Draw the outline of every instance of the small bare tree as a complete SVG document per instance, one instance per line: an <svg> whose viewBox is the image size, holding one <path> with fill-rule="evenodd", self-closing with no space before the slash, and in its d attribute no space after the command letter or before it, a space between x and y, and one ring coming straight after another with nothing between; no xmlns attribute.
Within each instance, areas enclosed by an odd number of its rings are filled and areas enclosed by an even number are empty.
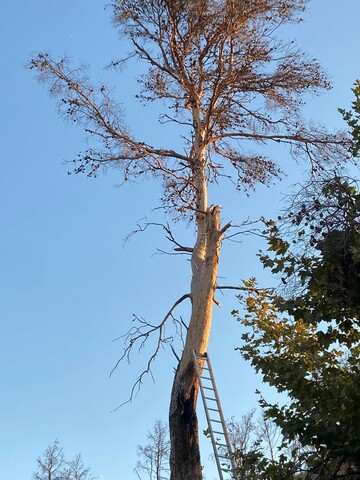
<svg viewBox="0 0 360 480"><path fill-rule="evenodd" d="M66 462L66 467L64 471L64 480L95 480L95 478L91 471L90 467L85 467L82 459L81 454L77 454L72 460Z"/></svg>
<svg viewBox="0 0 360 480"><path fill-rule="evenodd" d="M35 69L40 80L48 85L50 94L58 98L60 114L83 127L95 143L75 159L75 172L94 175L101 166L113 166L121 169L125 181L144 175L159 179L163 187L162 206L174 216L192 221L196 234L196 242L191 248L174 239L170 227L164 227L177 252L191 255L192 276L190 291L179 298L162 320L154 324L138 317L136 326L129 331L122 358L128 358L134 348L143 346L153 333L157 337L154 350L133 388L138 388L163 344L171 342L172 335L165 335L165 327L179 304L187 299L191 300L191 315L187 321L178 321L177 326L185 326L186 336L182 352L176 354L178 362L172 390L169 419L171 446L171 480L200 480L202 475L199 448L196 409L198 386L192 358L192 352L205 353L208 345L216 290L231 287L218 285L217 276L221 244L231 225L220 223L220 205L208 205L208 185L228 181L237 188L252 188L259 182L265 184L282 174L276 162L264 155L264 147L272 143L287 145L294 159L308 161L312 174L318 174L348 158L350 143L342 134L330 135L323 128L304 122L300 114L303 93L315 93L330 86L317 62L301 52L293 42L284 43L275 36L283 24L297 22L308 0L112 0L114 25L129 46L130 53L127 59L138 58L147 69L139 79L142 88L139 97L145 103L159 99L167 109L159 123L173 122L177 129L183 128L183 146L177 150L162 146L155 146L133 135L126 126L121 109L104 85L91 86L84 69L71 67L66 59L56 60L42 53L30 60L30 68ZM125 60L111 62L114 67L123 66Z"/></svg>
<svg viewBox="0 0 360 480"><path fill-rule="evenodd" d="M148 444L144 445L138 445L137 450L137 454L139 459L134 470L139 478L141 480L144 473L149 480L168 480L170 470L169 466L170 444L168 428L164 423L159 420L157 420L154 425L153 430L148 432L147 437Z"/></svg>
<svg viewBox="0 0 360 480"><path fill-rule="evenodd" d="M242 416L240 421L232 419L227 423L230 440L239 477L250 480L255 480L263 478L271 479L276 478L280 471L280 467L279 458L285 458L285 453L287 458L295 459L291 452L297 447L294 441L286 450L283 444L284 439L281 433L281 429L272 421L268 419L263 415L255 419L255 408L246 414ZM291 470L296 471L295 467Z"/></svg>
<svg viewBox="0 0 360 480"><path fill-rule="evenodd" d="M244 453L250 450L253 446L256 441L254 437L256 430L256 423L254 419L255 409L242 416L240 423L233 418L229 421L227 423L228 432L233 451Z"/></svg>
<svg viewBox="0 0 360 480"><path fill-rule="evenodd" d="M63 480L63 470L65 466L65 461L63 453L63 449L61 448L58 440L55 440L52 445L48 446L42 457L38 457L37 462L37 472L34 472L33 476L34 480Z"/></svg>
<svg viewBox="0 0 360 480"><path fill-rule="evenodd" d="M258 420L257 431L258 437L260 441L260 445L264 454L273 462L277 461L278 453L278 448L282 437L280 428L271 420L267 418L263 416Z"/></svg>
<svg viewBox="0 0 360 480"><path fill-rule="evenodd" d="M86 468L81 457L81 454L76 455L72 460L66 460L62 449L58 440L55 440L46 450L42 457L37 458L37 470L33 475L33 480L95 480L90 468Z"/></svg>

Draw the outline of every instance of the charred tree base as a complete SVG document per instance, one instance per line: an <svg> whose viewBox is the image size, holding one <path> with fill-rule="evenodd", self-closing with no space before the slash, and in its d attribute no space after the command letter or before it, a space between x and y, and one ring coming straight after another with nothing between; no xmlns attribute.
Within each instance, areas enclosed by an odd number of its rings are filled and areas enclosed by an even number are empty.
<svg viewBox="0 0 360 480"><path fill-rule="evenodd" d="M197 382L193 381L194 372L186 379L178 379L176 374L172 392L169 420L170 431L171 449L170 463L171 467L171 480L202 480L202 471L198 438L198 423L196 411L196 406L198 389ZM190 388L186 387L191 384Z"/></svg>

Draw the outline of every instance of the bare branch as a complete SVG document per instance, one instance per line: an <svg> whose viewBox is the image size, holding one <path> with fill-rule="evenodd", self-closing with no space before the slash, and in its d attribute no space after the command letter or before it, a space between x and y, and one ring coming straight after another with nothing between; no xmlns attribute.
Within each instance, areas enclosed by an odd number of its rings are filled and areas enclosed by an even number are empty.
<svg viewBox="0 0 360 480"><path fill-rule="evenodd" d="M187 247L182 245L177 241L175 239L169 224L163 225L165 224L154 222L146 222L144 226L141 226L138 222L138 228L132 231L125 239L126 242L133 236L138 233L146 231L148 228L153 226L162 228L166 234L165 238L175 245L177 246L174 249L175 252L192 253L193 249L191 247ZM168 253L161 250L158 250L162 253Z"/></svg>
<svg viewBox="0 0 360 480"><path fill-rule="evenodd" d="M214 288L217 290L234 290L248 292L272 292L273 290L273 288L258 288L242 286L235 286L229 285L231 286L224 286L218 285Z"/></svg>
<svg viewBox="0 0 360 480"><path fill-rule="evenodd" d="M266 141L270 140L278 143L281 142L286 143L295 142L307 144L330 145L334 145L345 146L350 149L352 143L350 139L344 135L340 136L331 136L329 135L324 137L310 136L303 136L303 134L283 135L276 134L270 135L266 135L261 133L241 132L228 132L223 134L218 137L213 139L215 142L223 138L239 138L237 137L253 139L259 141Z"/></svg>
<svg viewBox="0 0 360 480"><path fill-rule="evenodd" d="M231 222L229 222L223 227L222 227L219 233L221 237L232 225Z"/></svg>
<svg viewBox="0 0 360 480"><path fill-rule="evenodd" d="M170 344L170 347L174 355L178 362L180 362L181 359L180 358L175 351L175 350L172 344Z"/></svg>
<svg viewBox="0 0 360 480"><path fill-rule="evenodd" d="M124 402L115 409L116 410L126 403L130 402L133 398L135 393L140 389L144 376L151 373L151 368L161 347L167 344L171 345L173 338L165 336L165 325L167 321L172 315L176 307L186 299L190 298L190 294L188 293L181 296L172 306L163 319L159 324L154 325L135 315L133 317L133 322L137 322L139 325L134 326L124 335L114 340L116 341L123 337L125 346L122 354L112 369L109 375L111 377L114 372L125 358L129 363L131 354L136 346L139 352L144 348L151 335L157 332L157 339L154 351L149 358L145 368L137 378L131 389L130 396L128 400Z"/></svg>

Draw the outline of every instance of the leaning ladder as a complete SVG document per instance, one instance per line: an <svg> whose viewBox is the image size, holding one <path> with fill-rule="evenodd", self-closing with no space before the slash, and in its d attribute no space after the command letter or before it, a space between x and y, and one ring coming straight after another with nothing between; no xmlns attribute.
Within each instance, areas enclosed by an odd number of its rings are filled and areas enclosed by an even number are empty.
<svg viewBox="0 0 360 480"><path fill-rule="evenodd" d="M232 471L231 475L234 480L240 480L238 476L234 473L236 466L234 461L233 454L218 394L208 353L198 354L193 350L193 356L195 368L197 374L206 417L208 425L208 429L212 443L215 458L220 480L224 480L224 471Z"/></svg>

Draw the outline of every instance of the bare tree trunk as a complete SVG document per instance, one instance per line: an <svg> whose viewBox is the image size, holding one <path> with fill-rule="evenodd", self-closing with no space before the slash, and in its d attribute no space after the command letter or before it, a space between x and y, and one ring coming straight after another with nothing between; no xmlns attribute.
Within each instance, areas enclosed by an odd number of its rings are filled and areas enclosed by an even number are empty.
<svg viewBox="0 0 360 480"><path fill-rule="evenodd" d="M206 352L211 328L212 312L217 275L221 238L219 214L219 207L212 207L207 209L205 214L198 214L198 238L193 252L192 263L193 273L191 287L192 313L183 354L175 375L171 397L169 420L171 447L170 463L171 467L171 480L200 480L202 476L198 436L198 425L196 411L196 405L199 387L196 377L192 354L193 350L200 353Z"/></svg>

